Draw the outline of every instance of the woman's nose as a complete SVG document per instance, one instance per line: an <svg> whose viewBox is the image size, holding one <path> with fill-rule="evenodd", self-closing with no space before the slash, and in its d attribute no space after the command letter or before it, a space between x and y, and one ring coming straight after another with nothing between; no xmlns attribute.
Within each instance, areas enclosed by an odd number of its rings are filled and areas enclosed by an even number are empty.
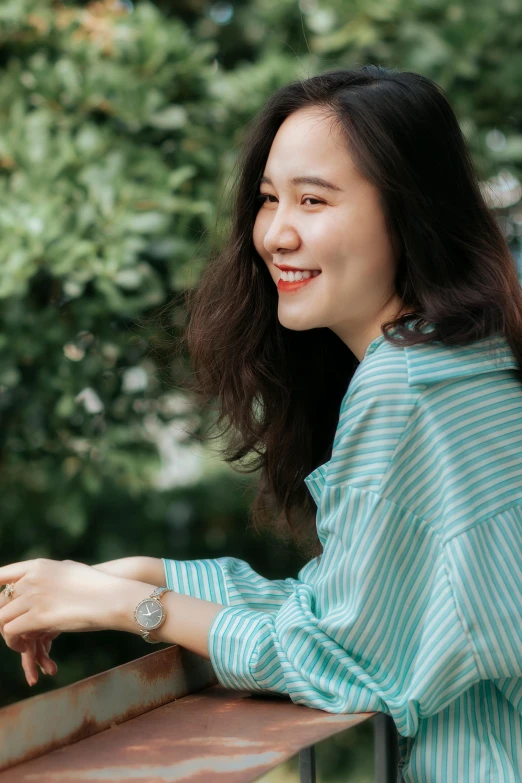
<svg viewBox="0 0 522 783"><path fill-rule="evenodd" d="M300 239L298 232L294 227L275 218L274 218L264 237L264 247L270 254L274 255L286 250L295 250L299 247Z"/></svg>

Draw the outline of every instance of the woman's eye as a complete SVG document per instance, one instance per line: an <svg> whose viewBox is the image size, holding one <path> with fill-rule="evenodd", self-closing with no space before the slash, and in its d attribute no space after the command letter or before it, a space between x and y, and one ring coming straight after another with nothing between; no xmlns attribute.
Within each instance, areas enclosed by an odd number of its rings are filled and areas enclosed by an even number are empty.
<svg viewBox="0 0 522 783"><path fill-rule="evenodd" d="M277 203L277 198L270 194L258 194L257 198L261 204L266 203ZM325 203L318 199L311 197L304 197L303 202L309 201L311 206ZM273 199L273 201L270 200Z"/></svg>

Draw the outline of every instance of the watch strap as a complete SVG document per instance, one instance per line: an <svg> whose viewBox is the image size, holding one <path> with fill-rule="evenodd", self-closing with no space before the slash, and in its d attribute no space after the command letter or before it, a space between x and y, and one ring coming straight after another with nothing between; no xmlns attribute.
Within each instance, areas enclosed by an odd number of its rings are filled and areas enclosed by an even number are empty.
<svg viewBox="0 0 522 783"><path fill-rule="evenodd" d="M165 587L158 587L151 593L150 598L159 598L163 593L168 591L172 591L171 588Z"/></svg>
<svg viewBox="0 0 522 783"><path fill-rule="evenodd" d="M151 644L157 644L161 642L161 640L157 640L152 638L149 631L146 631L142 629L140 629L140 633L142 637L143 640Z"/></svg>
<svg viewBox="0 0 522 783"><path fill-rule="evenodd" d="M168 591L172 591L172 589L167 587L157 587L151 594L148 599L153 599L159 602L159 598L164 593ZM151 637L150 631L140 628L140 634L143 640L151 644L156 644L161 643L161 640L156 640Z"/></svg>

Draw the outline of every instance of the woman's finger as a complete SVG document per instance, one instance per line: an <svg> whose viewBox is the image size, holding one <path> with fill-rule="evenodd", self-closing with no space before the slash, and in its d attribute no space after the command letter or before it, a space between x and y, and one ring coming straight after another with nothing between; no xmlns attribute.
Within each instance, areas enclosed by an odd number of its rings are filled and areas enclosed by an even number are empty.
<svg viewBox="0 0 522 783"><path fill-rule="evenodd" d="M30 638L27 634L34 634L35 631L42 631L43 629L37 627L39 619L32 614L29 610L25 610L22 614L18 615L3 626L2 634L8 647L17 652L23 653L27 649L31 649L31 643L35 640Z"/></svg>
<svg viewBox="0 0 522 783"><path fill-rule="evenodd" d="M43 638L39 639L29 639L25 637L27 645L26 651L22 653L22 666L24 670L28 684L32 686L39 680L38 667L46 674L53 675L57 673L57 664L50 658L46 649L46 644L51 644L52 640L47 641Z"/></svg>
<svg viewBox="0 0 522 783"><path fill-rule="evenodd" d="M35 648L36 642L33 640L27 640L27 646L26 651L21 653L22 668L23 668L27 682L31 686L35 685L38 680L38 671L35 656Z"/></svg>
<svg viewBox="0 0 522 783"><path fill-rule="evenodd" d="M45 634L42 640L44 644L47 653L49 653L53 642L55 638L57 638L60 634L60 632L50 632Z"/></svg>
<svg viewBox="0 0 522 783"><path fill-rule="evenodd" d="M0 585L7 585L8 583L15 582L22 578L26 574L30 567L30 564L35 561L28 560L7 565L0 568Z"/></svg>
<svg viewBox="0 0 522 783"><path fill-rule="evenodd" d="M48 640L52 642L55 639L59 636L61 632L59 631L56 631L52 632L45 632L45 638L46 642Z"/></svg>
<svg viewBox="0 0 522 783"><path fill-rule="evenodd" d="M5 639L5 628L9 623L25 613L30 607L27 597L22 595L3 602L3 603L0 607L0 627ZM26 638L30 637L35 638L33 631L39 631L42 629L36 629L28 628ZM36 636L40 635L36 632Z"/></svg>
<svg viewBox="0 0 522 783"><path fill-rule="evenodd" d="M38 664L45 674L52 675L56 674L58 669L57 665L50 657L46 648L44 639L40 639L36 641L36 650L35 659L37 664Z"/></svg>

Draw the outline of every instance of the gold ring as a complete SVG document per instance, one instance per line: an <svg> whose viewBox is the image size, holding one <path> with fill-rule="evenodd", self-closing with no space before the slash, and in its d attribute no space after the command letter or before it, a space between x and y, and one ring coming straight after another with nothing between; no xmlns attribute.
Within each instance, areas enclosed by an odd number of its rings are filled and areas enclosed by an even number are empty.
<svg viewBox="0 0 522 783"><path fill-rule="evenodd" d="M6 598L10 599L12 598L14 593L15 585L14 583L10 583L6 585L4 592Z"/></svg>

